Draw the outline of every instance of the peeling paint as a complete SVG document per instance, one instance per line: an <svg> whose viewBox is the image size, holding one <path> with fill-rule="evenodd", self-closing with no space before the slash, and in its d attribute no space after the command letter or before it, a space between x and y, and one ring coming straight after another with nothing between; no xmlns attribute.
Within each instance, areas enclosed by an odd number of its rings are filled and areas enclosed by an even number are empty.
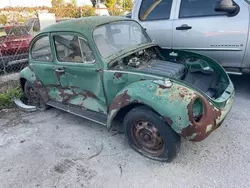
<svg viewBox="0 0 250 188"><path fill-rule="evenodd" d="M211 131L213 126L214 125L208 125L206 129L206 133Z"/></svg>
<svg viewBox="0 0 250 188"><path fill-rule="evenodd" d="M166 117L164 117L164 118L170 127L171 125L172 127L173 121L170 119L172 118Z"/></svg>
<svg viewBox="0 0 250 188"><path fill-rule="evenodd" d="M198 93L193 90L177 84L173 83L172 87L166 90L159 88L159 85L153 83L147 80L148 81L140 81L140 83L133 84L119 93L111 105L108 118L108 128L110 128L113 120L120 109L137 101L143 101L144 104L152 108L159 113L168 124L178 133L185 138L194 141L200 141L206 138L211 132L217 128L216 118L216 111L213 105L204 97ZM199 122L196 122L193 116L193 105L196 99L201 99L204 105L204 113ZM230 106L232 105L228 104Z"/></svg>
<svg viewBox="0 0 250 188"><path fill-rule="evenodd" d="M113 121L120 110L129 105L140 104L151 108L161 116L175 132L192 141L200 141L204 139L222 123L228 113L231 109L234 96L234 93L225 96L230 97L224 107L224 102L213 100L197 89L179 80L172 78L168 87L166 78L156 74L145 73L139 70L128 70L124 71L108 70L109 62L113 62L113 60L126 54L119 53L104 60L96 49L93 39L93 30L99 25L114 21L127 20L122 18L103 18L98 19L94 18L77 19L73 21L46 28L43 32L53 32L59 29L65 30L72 29L76 32L85 36L96 58L99 63L93 64L93 67L88 67L86 76L84 78L84 71L75 65L71 67L64 65L61 72L53 72L58 67L53 65L52 71L45 75L43 67L31 62L29 67L25 68L21 73L21 77L29 80L37 86L38 90L45 102L49 100L54 100L61 103L75 105L82 109L91 110L107 115L107 128L110 129ZM193 112L194 104L197 99L201 100L204 106L203 114L196 119ZM139 47L142 48L155 47L155 44L151 43ZM135 52L138 48L133 47L126 49L128 53ZM233 86L231 82L230 86L233 91ZM43 83L39 78L44 78ZM185 52L186 57L189 52ZM190 57L196 57L191 54ZM66 25L68 27L61 27Z"/></svg>

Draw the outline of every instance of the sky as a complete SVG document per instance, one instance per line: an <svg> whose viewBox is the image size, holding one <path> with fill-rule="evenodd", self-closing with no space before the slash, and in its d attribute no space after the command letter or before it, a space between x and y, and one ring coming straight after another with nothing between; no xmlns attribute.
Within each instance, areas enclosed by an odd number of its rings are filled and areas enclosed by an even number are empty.
<svg viewBox="0 0 250 188"><path fill-rule="evenodd" d="M51 0L0 0L0 8L3 8L7 6L51 6ZM90 0L77 0L78 5L90 4L91 6Z"/></svg>

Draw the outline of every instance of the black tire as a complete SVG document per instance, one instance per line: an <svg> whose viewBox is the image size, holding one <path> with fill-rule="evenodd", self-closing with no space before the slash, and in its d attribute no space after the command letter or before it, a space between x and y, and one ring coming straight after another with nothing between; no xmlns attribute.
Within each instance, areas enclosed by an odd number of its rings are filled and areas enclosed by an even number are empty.
<svg viewBox="0 0 250 188"><path fill-rule="evenodd" d="M180 146L180 136L157 114L150 109L144 106L139 106L129 111L125 118L123 124L125 129L125 133L128 139L129 144L135 151L144 156L151 159L163 162L171 162L171 160L175 158L179 150ZM154 149L151 148L152 143L148 143L153 141Z"/></svg>
<svg viewBox="0 0 250 188"><path fill-rule="evenodd" d="M41 96L38 90L35 86L34 84L29 81L26 81L24 87L24 93L27 99L28 99L28 103L37 107L37 109L41 110L45 110L49 108L48 107ZM33 94L35 95L31 94L31 91L36 94Z"/></svg>

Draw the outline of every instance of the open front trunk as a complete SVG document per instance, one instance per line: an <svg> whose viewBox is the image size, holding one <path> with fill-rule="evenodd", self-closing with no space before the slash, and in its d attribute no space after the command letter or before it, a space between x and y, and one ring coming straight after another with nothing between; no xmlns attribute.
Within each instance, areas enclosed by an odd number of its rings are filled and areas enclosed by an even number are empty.
<svg viewBox="0 0 250 188"><path fill-rule="evenodd" d="M182 80L201 90L205 93L210 97L215 99L221 96L221 95L225 90L228 85L222 75L214 70L204 61L197 59L190 60L192 61L186 60L187 61L182 63L165 61L161 60L152 60L151 65L151 67L148 67L141 69L146 72L159 74L165 76L167 76Z"/></svg>
<svg viewBox="0 0 250 188"><path fill-rule="evenodd" d="M208 96L213 99L216 99L220 97L230 84L230 81L226 73L222 67L217 63L213 60L207 57L197 54L189 52L168 50L164 50L159 48L154 47L139 51L116 62L114 68L117 69L132 69L147 73L154 74L166 77L170 77L176 79L181 80L187 84L192 86L204 92Z"/></svg>

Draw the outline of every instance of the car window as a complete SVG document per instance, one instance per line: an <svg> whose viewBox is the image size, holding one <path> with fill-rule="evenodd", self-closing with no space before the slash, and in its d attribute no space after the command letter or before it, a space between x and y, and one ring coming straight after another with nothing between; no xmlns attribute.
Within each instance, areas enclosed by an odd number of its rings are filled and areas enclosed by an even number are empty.
<svg viewBox="0 0 250 188"><path fill-rule="evenodd" d="M180 9L179 18L198 17L212 16L225 15L225 13L221 12L216 12L214 9L215 3L218 1L216 0L182 0Z"/></svg>
<svg viewBox="0 0 250 188"><path fill-rule="evenodd" d="M94 55L92 51L87 43L84 39L81 38L79 39L82 52L83 56L84 63L94 63L95 61Z"/></svg>
<svg viewBox="0 0 250 188"><path fill-rule="evenodd" d="M145 41L142 41L141 38L142 35L141 28L135 27L132 24L131 26L133 27L129 27L125 24L114 24L109 28L111 28L113 40L114 40L116 44L122 46L130 44L132 45L134 44L138 44L142 42L147 42L145 38L144 37Z"/></svg>
<svg viewBox="0 0 250 188"><path fill-rule="evenodd" d="M32 59L36 61L51 62L52 60L52 53L49 38L48 36L43 36L43 37L37 40L33 46L31 51Z"/></svg>
<svg viewBox="0 0 250 188"><path fill-rule="evenodd" d="M87 43L83 39L79 39L77 36L69 35L56 35L53 37L54 41L56 50L56 53L58 61L63 62L85 63L92 62L94 59L93 55L92 57L92 52Z"/></svg>
<svg viewBox="0 0 250 188"><path fill-rule="evenodd" d="M133 48L143 44L146 44L151 42L151 40L145 32L145 31L137 22L133 21L120 21L118 22L112 22L101 26L95 29L93 33L93 37L96 45L102 57L106 58L117 53L122 52L125 50L130 50L128 49Z"/></svg>
<svg viewBox="0 0 250 188"><path fill-rule="evenodd" d="M139 17L140 20L144 20L147 21L152 20L156 20L169 19L170 17L171 9L173 0L143 0L140 8Z"/></svg>

